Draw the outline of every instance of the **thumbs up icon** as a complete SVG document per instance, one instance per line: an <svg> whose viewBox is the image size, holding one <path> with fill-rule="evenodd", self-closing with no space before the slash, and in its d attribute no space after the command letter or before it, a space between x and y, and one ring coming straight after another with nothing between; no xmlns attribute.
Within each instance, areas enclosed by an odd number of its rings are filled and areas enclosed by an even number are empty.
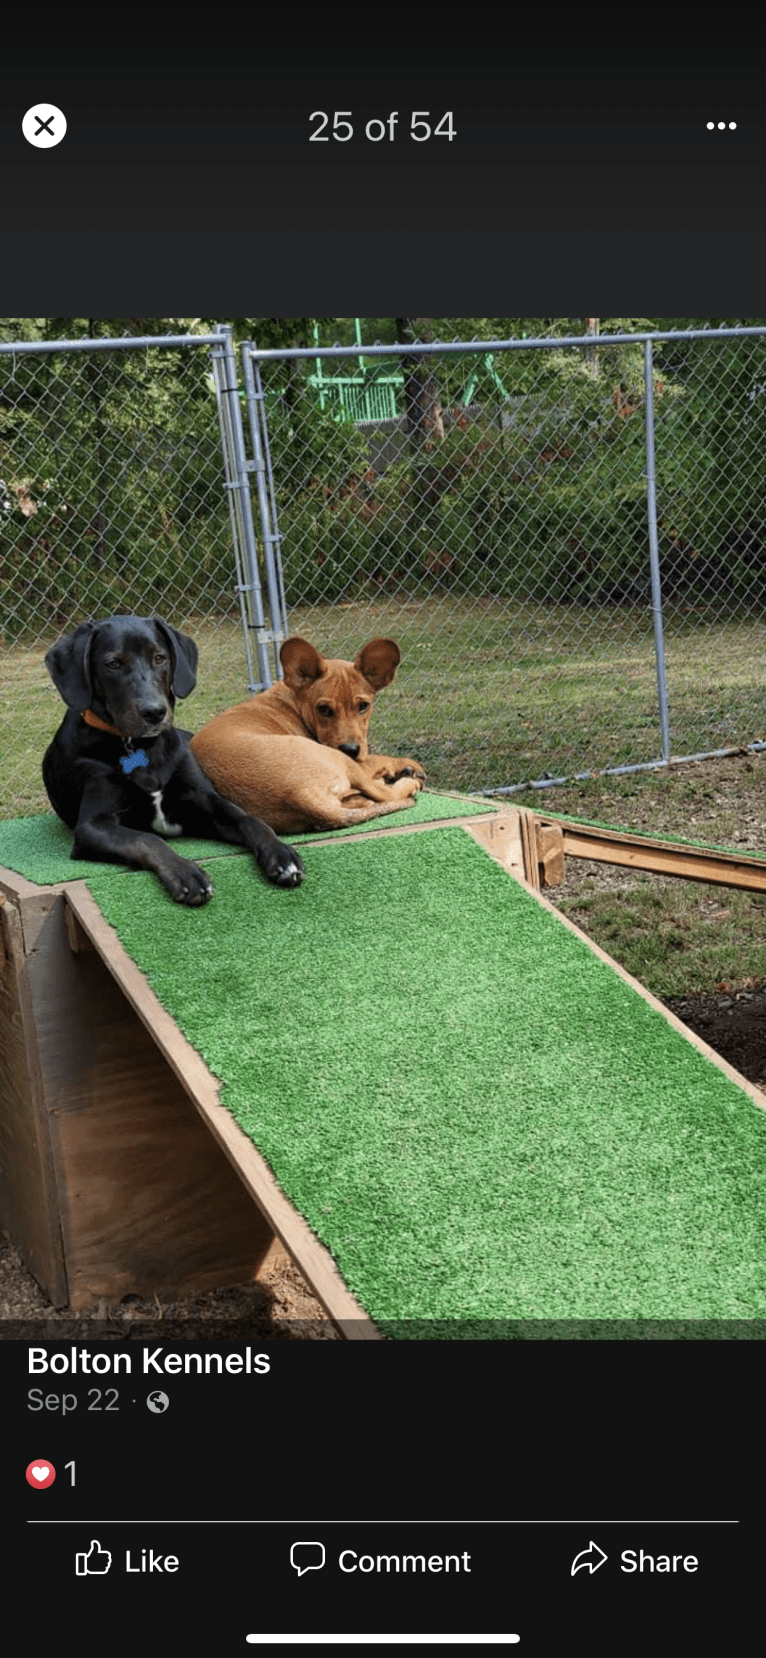
<svg viewBox="0 0 766 1658"><path fill-rule="evenodd" d="M76 1553L76 1575L99 1574L104 1574L110 1569L112 1557L110 1552L101 1549L99 1542L93 1539L89 1552Z"/></svg>

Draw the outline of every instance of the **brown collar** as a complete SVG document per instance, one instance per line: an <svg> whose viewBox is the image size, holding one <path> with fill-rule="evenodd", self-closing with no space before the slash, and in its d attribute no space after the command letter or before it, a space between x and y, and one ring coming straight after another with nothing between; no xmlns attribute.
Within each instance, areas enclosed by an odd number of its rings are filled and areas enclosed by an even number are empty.
<svg viewBox="0 0 766 1658"><path fill-rule="evenodd" d="M113 735L120 737L125 740L122 733L115 727L104 721L90 710L86 710L82 715L85 722L90 726Z"/></svg>

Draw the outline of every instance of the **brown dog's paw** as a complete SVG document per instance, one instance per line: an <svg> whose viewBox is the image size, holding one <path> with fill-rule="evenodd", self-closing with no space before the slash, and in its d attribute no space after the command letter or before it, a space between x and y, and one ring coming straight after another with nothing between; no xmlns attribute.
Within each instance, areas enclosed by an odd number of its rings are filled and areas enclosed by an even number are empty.
<svg viewBox="0 0 766 1658"><path fill-rule="evenodd" d="M401 778L412 777L424 782L426 775L421 765L412 759L375 756L370 756L363 764L371 776L390 784Z"/></svg>
<svg viewBox="0 0 766 1658"><path fill-rule="evenodd" d="M405 801L414 802L422 787L421 779L409 774L400 777L387 785L392 796Z"/></svg>

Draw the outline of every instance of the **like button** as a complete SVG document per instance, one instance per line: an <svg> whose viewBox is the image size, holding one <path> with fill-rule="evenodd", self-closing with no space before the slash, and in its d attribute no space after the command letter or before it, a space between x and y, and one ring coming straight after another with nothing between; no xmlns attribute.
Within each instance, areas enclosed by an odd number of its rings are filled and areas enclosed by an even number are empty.
<svg viewBox="0 0 766 1658"><path fill-rule="evenodd" d="M99 1574L104 1574L111 1568L111 1552L102 1550L98 1541L92 1540L89 1552L76 1553L76 1575Z"/></svg>

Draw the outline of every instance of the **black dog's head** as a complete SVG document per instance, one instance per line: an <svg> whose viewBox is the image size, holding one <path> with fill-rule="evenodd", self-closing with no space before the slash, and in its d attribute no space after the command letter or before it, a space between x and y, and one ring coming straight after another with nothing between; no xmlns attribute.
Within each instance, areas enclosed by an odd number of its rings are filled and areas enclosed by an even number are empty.
<svg viewBox="0 0 766 1658"><path fill-rule="evenodd" d="M81 713L89 709L115 727L124 737L147 739L172 725L175 700L187 696L195 686L198 652L194 642L157 616L147 619L131 615L114 616L100 622L87 621L49 650L44 662L66 705Z"/></svg>

